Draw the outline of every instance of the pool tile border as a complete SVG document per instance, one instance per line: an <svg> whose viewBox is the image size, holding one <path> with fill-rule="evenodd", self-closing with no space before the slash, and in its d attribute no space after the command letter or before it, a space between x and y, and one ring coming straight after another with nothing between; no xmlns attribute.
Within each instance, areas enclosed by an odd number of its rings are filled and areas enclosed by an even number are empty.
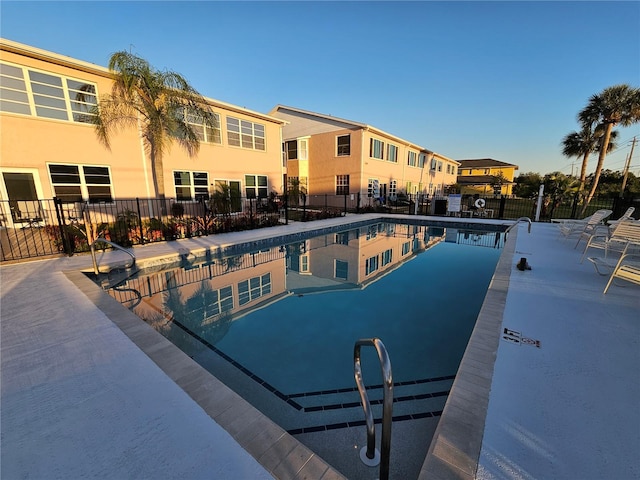
<svg viewBox="0 0 640 480"><path fill-rule="evenodd" d="M139 348L170 378L178 385L215 421L223 428L276 479L289 480L314 478L320 480L345 480L343 476L307 447L265 416L170 342L111 297L80 271L63 272L75 286L85 295Z"/></svg>
<svg viewBox="0 0 640 480"><path fill-rule="evenodd" d="M518 230L514 229L509 235L505 244L462 361L420 473L418 480L473 480L476 474L482 443L494 368L498 347L510 276L512 269Z"/></svg>

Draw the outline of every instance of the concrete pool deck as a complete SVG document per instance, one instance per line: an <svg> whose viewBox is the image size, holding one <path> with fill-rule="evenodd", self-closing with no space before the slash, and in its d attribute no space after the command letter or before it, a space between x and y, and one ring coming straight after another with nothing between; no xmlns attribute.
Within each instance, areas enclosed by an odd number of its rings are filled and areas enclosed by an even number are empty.
<svg viewBox="0 0 640 480"><path fill-rule="evenodd" d="M257 414L209 375L198 370L186 356L178 354L145 324L119 312L111 316L102 292L77 271L91 269L90 255L75 256L0 266L2 478L226 478L230 479L291 478L326 479L343 477L305 447ZM530 235L523 223L509 244L491 288L502 308L486 304L482 312L499 326L494 350L481 343L479 357L471 349L463 361L469 367L454 389L473 398L477 385L489 384L480 431L473 442L463 433L478 420L454 404L446 407L420 478L477 478L640 479L640 377L640 289L636 286L613 286L606 295L601 295L608 277L598 276L590 263L579 264L581 252L572 242L559 239L555 225L534 224ZM380 217L372 214L135 247L138 260L165 256ZM128 260L124 252L105 253L100 264ZM521 272L514 268L518 258L526 256L533 270ZM473 371L473 359L487 363L481 371ZM487 332L474 332L482 342ZM510 334L499 336L507 327Z"/></svg>

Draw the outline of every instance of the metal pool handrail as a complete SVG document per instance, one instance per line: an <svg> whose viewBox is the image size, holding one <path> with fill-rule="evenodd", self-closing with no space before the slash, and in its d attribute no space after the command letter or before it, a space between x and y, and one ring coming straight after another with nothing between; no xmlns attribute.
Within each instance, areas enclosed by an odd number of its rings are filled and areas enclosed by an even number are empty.
<svg viewBox="0 0 640 480"><path fill-rule="evenodd" d="M528 222L528 233L532 232L531 231L532 222L530 218L528 217L520 217L511 225L506 229L505 233L507 233L522 221L524 221Z"/></svg>
<svg viewBox="0 0 640 480"><path fill-rule="evenodd" d="M99 274L99 270L96 259L94 245L99 242L109 244L114 248L122 251L126 253L131 256L132 260L131 264L127 266L125 263L125 268L129 269L135 265L136 259L134 254L123 247L109 240L105 239L101 237L97 237L90 245L94 269L94 273L97 275Z"/></svg>
<svg viewBox="0 0 640 480"><path fill-rule="evenodd" d="M388 354L381 340L377 338L369 338L356 341L354 348L354 375L365 415L367 432L367 446L362 448L360 452L361 461L370 466L375 466L380 461L380 480L387 480L389 476L389 469L393 398L393 382L391 364ZM382 372L384 392L383 397L383 409L380 455L376 459L375 438L375 430L373 414L362 376L360 351L362 346L372 346L377 350Z"/></svg>

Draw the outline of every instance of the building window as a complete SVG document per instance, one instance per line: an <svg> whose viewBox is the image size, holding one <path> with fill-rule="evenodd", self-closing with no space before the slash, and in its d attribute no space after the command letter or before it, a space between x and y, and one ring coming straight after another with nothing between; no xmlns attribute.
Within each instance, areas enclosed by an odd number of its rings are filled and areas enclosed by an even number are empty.
<svg viewBox="0 0 640 480"><path fill-rule="evenodd" d="M350 135L343 135L337 137L337 156L350 156Z"/></svg>
<svg viewBox="0 0 640 480"><path fill-rule="evenodd" d="M91 111L97 103L97 96L95 84L46 73L0 62L0 111L82 123L90 123L93 116Z"/></svg>
<svg viewBox="0 0 640 480"><path fill-rule="evenodd" d="M391 198L395 198L397 194L397 180L390 180L389 187L389 194Z"/></svg>
<svg viewBox="0 0 640 480"><path fill-rule="evenodd" d="M388 144L387 149L387 161L397 163L397 159L398 147L392 144Z"/></svg>
<svg viewBox="0 0 640 480"><path fill-rule="evenodd" d="M456 175L456 167L454 166L452 166L452 174L455 175Z"/></svg>
<svg viewBox="0 0 640 480"><path fill-rule="evenodd" d="M415 152L409 151L408 154L408 159L407 164L410 166L416 166L416 156L417 156Z"/></svg>
<svg viewBox="0 0 640 480"><path fill-rule="evenodd" d="M299 156L299 160L307 160L308 158L308 139L300 139L298 140L299 144L298 146Z"/></svg>
<svg viewBox="0 0 640 480"><path fill-rule="evenodd" d="M268 188L267 176L259 175L245 175L245 190L247 198L267 198L268 194Z"/></svg>
<svg viewBox="0 0 640 480"><path fill-rule="evenodd" d="M384 142L383 142L374 138L370 139L370 157L379 159L383 159L384 147Z"/></svg>
<svg viewBox="0 0 640 480"><path fill-rule="evenodd" d="M348 278L348 262L336 259L335 262L335 278L343 280L347 280Z"/></svg>
<svg viewBox="0 0 640 480"><path fill-rule="evenodd" d="M438 161L437 164L437 170L438 172L442 172L443 163L442 161Z"/></svg>
<svg viewBox="0 0 640 480"><path fill-rule="evenodd" d="M393 256L393 250L391 249L387 249L389 250L384 251L382 255L382 266L384 266L392 262Z"/></svg>
<svg viewBox="0 0 640 480"><path fill-rule="evenodd" d="M349 187L350 175L336 175L336 195L349 195Z"/></svg>
<svg viewBox="0 0 640 480"><path fill-rule="evenodd" d="M238 283L238 287L239 305L244 305L263 296L271 293L271 279L270 272L261 276L251 278L248 280L242 281Z"/></svg>
<svg viewBox="0 0 640 480"><path fill-rule="evenodd" d="M292 140L290 141L286 141L285 144L286 159L289 160L295 160L298 158L297 153L297 140Z"/></svg>
<svg viewBox="0 0 640 480"><path fill-rule="evenodd" d="M220 289L216 289L206 293L207 297L206 300L194 302L195 308L188 313L195 314L196 318L199 318L205 320L225 312L232 310L234 305L233 292L232 286L228 286Z"/></svg>
<svg viewBox="0 0 640 480"><path fill-rule="evenodd" d="M264 125L232 117L227 117L227 132L229 145L250 149L260 150L265 151L265 129Z"/></svg>
<svg viewBox="0 0 640 480"><path fill-rule="evenodd" d="M367 189L368 197L372 197L377 198L379 195L379 180L377 179L369 178L368 181L368 185Z"/></svg>
<svg viewBox="0 0 640 480"><path fill-rule="evenodd" d="M48 168L55 196L65 202L81 202L86 198L90 203L109 202L113 201L111 180L109 167L99 166L56 164L49 164Z"/></svg>
<svg viewBox="0 0 640 480"><path fill-rule="evenodd" d="M337 233L335 236L335 244L344 245L348 245L349 243L349 236L348 232L343 232L341 233Z"/></svg>
<svg viewBox="0 0 640 480"><path fill-rule="evenodd" d="M426 156L424 153L420 153L418 157L418 167L423 168L426 162Z"/></svg>
<svg viewBox="0 0 640 480"><path fill-rule="evenodd" d="M410 251L411 243L412 242L408 241L402 244L402 256L403 256L407 255Z"/></svg>
<svg viewBox="0 0 640 480"><path fill-rule="evenodd" d="M437 167L437 161L434 156L434 158L432 158L431 163L430 170L435 171Z"/></svg>
<svg viewBox="0 0 640 480"><path fill-rule="evenodd" d="M367 259L365 267L366 271L366 275L369 275L379 269L379 256L377 255Z"/></svg>
<svg viewBox="0 0 640 480"><path fill-rule="evenodd" d="M190 201L201 198L208 198L208 174L204 172L178 171L174 171L174 184L176 195L176 199L179 201Z"/></svg>
<svg viewBox="0 0 640 480"><path fill-rule="evenodd" d="M196 134L196 135L201 142L220 144L222 143L221 135L220 117L218 113L213 113L214 121L213 127L209 126L205 126L203 119L191 114L186 114L185 121L189 124Z"/></svg>
<svg viewBox="0 0 640 480"><path fill-rule="evenodd" d="M489 175L490 173L490 169L486 168L485 170L484 168L484 173L485 175Z"/></svg>

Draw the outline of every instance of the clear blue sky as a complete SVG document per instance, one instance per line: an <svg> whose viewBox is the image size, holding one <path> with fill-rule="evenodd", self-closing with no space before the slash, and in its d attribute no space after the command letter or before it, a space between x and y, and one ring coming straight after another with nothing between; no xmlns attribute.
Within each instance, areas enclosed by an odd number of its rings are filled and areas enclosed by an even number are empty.
<svg viewBox="0 0 640 480"><path fill-rule="evenodd" d="M282 104L366 123L455 159L488 157L519 165L521 171L572 173L571 159L561 156L561 139L579 126L575 117L592 95L620 82L640 87L640 2L591 1L565 2L371 2L209 2L37 2L1 0L0 7L2 37L107 67L109 56L117 50L128 50L148 60L155 68L173 70L185 76L202 95L265 113ZM604 167L621 171L635 134L640 141L640 125L620 129L620 148L609 156ZM631 170L640 174L640 145L636 145ZM590 172L595 168L596 156L590 161Z"/></svg>

